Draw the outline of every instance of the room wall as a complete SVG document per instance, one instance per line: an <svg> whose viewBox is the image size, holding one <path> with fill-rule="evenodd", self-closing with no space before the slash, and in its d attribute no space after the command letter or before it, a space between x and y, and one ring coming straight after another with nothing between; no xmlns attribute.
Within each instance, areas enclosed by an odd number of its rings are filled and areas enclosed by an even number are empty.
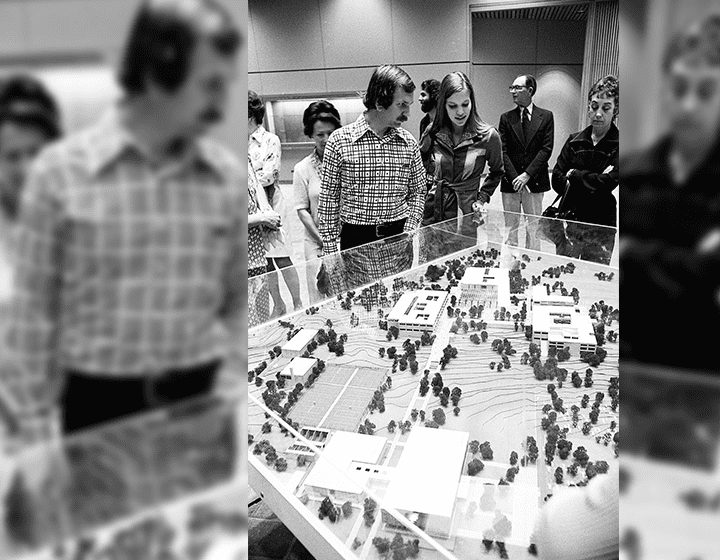
<svg viewBox="0 0 720 560"><path fill-rule="evenodd" d="M468 0L444 0L440 2L420 2L413 0L278 0L271 2L260 0L249 0L248 87L265 97L296 95L321 98L329 94L361 92L365 89L374 68L382 64L397 64L407 71L418 88L426 78L440 79L450 71L462 71L469 74L469 17ZM308 148L288 148L283 154L281 181L291 181L291 170L295 163L309 152ZM422 113L417 102L418 89L406 128L417 136Z"/></svg>
<svg viewBox="0 0 720 560"><path fill-rule="evenodd" d="M0 72L24 68L52 67L62 63L76 65L82 63L107 65L114 69L120 57L130 23L141 0L2 0L0 4ZM231 93L232 103L225 122L213 131L213 135L239 154L245 153L247 149L247 134L241 131L246 130L247 112L245 103L240 101L246 94L247 57L243 54L238 61L238 76ZM228 7L243 34L247 26L247 4L240 0L220 0ZM98 84L98 95L107 96L109 90L106 75L105 80ZM92 87L92 83L83 83L83 87ZM96 107L88 107L88 111L97 111Z"/></svg>
<svg viewBox="0 0 720 560"><path fill-rule="evenodd" d="M471 79L475 88L478 107L482 118L497 127L501 113L515 108L508 87L519 74L532 73L538 81L538 90L533 100L537 105L553 111L555 123L555 144L550 163L551 169L568 135L578 130L579 114L585 109L579 104L585 42L585 21L539 21L515 19L472 19L472 68Z"/></svg>

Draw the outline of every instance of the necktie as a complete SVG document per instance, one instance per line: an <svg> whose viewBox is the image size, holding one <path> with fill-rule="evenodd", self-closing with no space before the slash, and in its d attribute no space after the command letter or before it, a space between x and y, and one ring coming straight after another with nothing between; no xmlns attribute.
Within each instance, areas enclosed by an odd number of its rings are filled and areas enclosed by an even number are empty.
<svg viewBox="0 0 720 560"><path fill-rule="evenodd" d="M522 112L522 127L524 139L526 143L529 141L529 131L530 127L529 112L526 106Z"/></svg>

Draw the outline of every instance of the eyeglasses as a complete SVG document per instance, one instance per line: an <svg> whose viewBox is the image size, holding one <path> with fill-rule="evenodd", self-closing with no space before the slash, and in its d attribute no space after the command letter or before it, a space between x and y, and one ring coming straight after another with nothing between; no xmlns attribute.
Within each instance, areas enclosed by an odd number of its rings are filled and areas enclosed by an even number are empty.
<svg viewBox="0 0 720 560"><path fill-rule="evenodd" d="M526 88L528 86L511 85L513 86L509 86L509 90L510 92L519 91Z"/></svg>

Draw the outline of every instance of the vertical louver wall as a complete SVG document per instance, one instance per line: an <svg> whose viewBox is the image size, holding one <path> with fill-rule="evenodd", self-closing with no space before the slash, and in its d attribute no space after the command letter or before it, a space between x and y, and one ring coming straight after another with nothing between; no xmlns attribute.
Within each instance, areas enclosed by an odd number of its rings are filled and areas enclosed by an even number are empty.
<svg viewBox="0 0 720 560"><path fill-rule="evenodd" d="M589 89L595 81L610 73L619 77L619 2L615 0L601 1L591 3L588 15L586 38L586 43L582 83L582 102L585 103ZM581 111L579 129L586 127L586 111Z"/></svg>

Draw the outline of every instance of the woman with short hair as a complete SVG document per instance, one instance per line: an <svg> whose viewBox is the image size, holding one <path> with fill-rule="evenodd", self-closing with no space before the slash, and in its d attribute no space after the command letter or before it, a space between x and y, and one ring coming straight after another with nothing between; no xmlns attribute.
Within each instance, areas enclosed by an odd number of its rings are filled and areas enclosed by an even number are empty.
<svg viewBox="0 0 720 560"><path fill-rule="evenodd" d="M563 212L572 212L572 219L567 221L567 233L568 245L561 244L556 248L559 254L609 265L615 243L617 212L617 202L613 193L619 183L619 131L614 123L619 112L619 80L614 76L608 75L596 82L589 91L587 108L590 125L581 131L570 135L562 149L552 173L552 187L557 193L565 195L562 205ZM588 224L596 224L603 227L597 227Z"/></svg>
<svg viewBox="0 0 720 560"><path fill-rule="evenodd" d="M293 187L295 198L295 208L305 229L304 250L307 280L310 303L318 301L322 298L316 286L316 278L321 264L319 259L322 255L322 240L318 227L318 208L321 184L323 157L326 143L330 135L341 126L340 115L336 108L329 101L322 100L311 103L305 110L303 116L304 134L314 141L315 146L313 152L295 165L293 175Z"/></svg>

